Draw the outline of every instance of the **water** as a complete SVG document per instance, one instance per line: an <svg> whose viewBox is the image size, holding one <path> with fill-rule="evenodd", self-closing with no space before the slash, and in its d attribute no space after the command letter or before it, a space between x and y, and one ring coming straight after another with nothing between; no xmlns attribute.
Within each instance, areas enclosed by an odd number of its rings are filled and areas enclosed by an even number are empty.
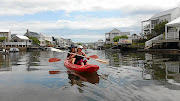
<svg viewBox="0 0 180 101"><path fill-rule="evenodd" d="M60 53L47 51L37 52L28 52L12 53L8 56L0 55L0 100L3 101L179 101L180 97L179 95L180 91L180 70L179 63L180 55L170 54L162 54L158 53L154 54L147 53L143 53L123 52L119 53L115 51L93 50L87 50L89 51L88 55L98 55L100 59L110 59L110 65L102 64L94 60L89 60L89 62L101 66L97 73L93 74L82 74L76 73L72 71L67 70L63 63L63 59L65 59L66 55L65 53ZM49 63L48 60L54 57L62 59L60 62Z"/></svg>

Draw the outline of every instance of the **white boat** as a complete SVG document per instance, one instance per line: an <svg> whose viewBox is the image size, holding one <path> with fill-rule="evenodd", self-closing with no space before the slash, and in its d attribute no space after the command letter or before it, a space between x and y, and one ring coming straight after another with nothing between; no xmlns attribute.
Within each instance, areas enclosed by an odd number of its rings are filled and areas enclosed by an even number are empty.
<svg viewBox="0 0 180 101"><path fill-rule="evenodd" d="M9 52L19 52L19 49L17 48L10 48Z"/></svg>

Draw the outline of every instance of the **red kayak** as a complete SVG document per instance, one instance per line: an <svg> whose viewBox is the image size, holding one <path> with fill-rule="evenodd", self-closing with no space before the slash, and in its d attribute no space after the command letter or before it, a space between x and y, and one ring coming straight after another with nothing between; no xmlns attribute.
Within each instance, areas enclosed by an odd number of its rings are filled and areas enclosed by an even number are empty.
<svg viewBox="0 0 180 101"><path fill-rule="evenodd" d="M93 73L97 71L99 68L99 66L91 64L82 66L82 65L73 64L71 63L67 60L66 61L65 59L64 64L68 69L73 70L79 72Z"/></svg>

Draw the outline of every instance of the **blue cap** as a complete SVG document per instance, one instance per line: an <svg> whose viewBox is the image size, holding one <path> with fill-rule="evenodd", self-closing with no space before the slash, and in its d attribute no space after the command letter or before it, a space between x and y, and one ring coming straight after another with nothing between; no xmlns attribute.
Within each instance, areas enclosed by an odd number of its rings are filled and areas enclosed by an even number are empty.
<svg viewBox="0 0 180 101"><path fill-rule="evenodd" d="M72 48L76 47L72 44L71 47Z"/></svg>

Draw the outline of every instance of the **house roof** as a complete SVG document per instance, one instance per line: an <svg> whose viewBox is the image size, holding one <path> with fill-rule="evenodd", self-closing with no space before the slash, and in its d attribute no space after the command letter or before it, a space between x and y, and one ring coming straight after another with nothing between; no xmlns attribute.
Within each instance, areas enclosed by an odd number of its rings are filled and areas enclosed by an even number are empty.
<svg viewBox="0 0 180 101"><path fill-rule="evenodd" d="M39 35L39 34L35 32L31 32L29 31L27 32L33 35Z"/></svg>
<svg viewBox="0 0 180 101"><path fill-rule="evenodd" d="M110 31L110 33L114 31L116 31L120 32L121 31L115 28L114 29Z"/></svg>
<svg viewBox="0 0 180 101"><path fill-rule="evenodd" d="M180 8L177 7L166 11L165 11L158 13L151 17L150 19L154 19L158 17L170 14L175 10Z"/></svg>
<svg viewBox="0 0 180 101"><path fill-rule="evenodd" d="M11 38L17 35L18 34L11 34Z"/></svg>
<svg viewBox="0 0 180 101"><path fill-rule="evenodd" d="M180 27L180 17L177 18L166 24L166 26L179 27Z"/></svg>
<svg viewBox="0 0 180 101"><path fill-rule="evenodd" d="M10 32L10 30L8 29L0 29L0 32Z"/></svg>
<svg viewBox="0 0 180 101"><path fill-rule="evenodd" d="M28 40L29 38L25 36L20 35L16 35L18 38Z"/></svg>

